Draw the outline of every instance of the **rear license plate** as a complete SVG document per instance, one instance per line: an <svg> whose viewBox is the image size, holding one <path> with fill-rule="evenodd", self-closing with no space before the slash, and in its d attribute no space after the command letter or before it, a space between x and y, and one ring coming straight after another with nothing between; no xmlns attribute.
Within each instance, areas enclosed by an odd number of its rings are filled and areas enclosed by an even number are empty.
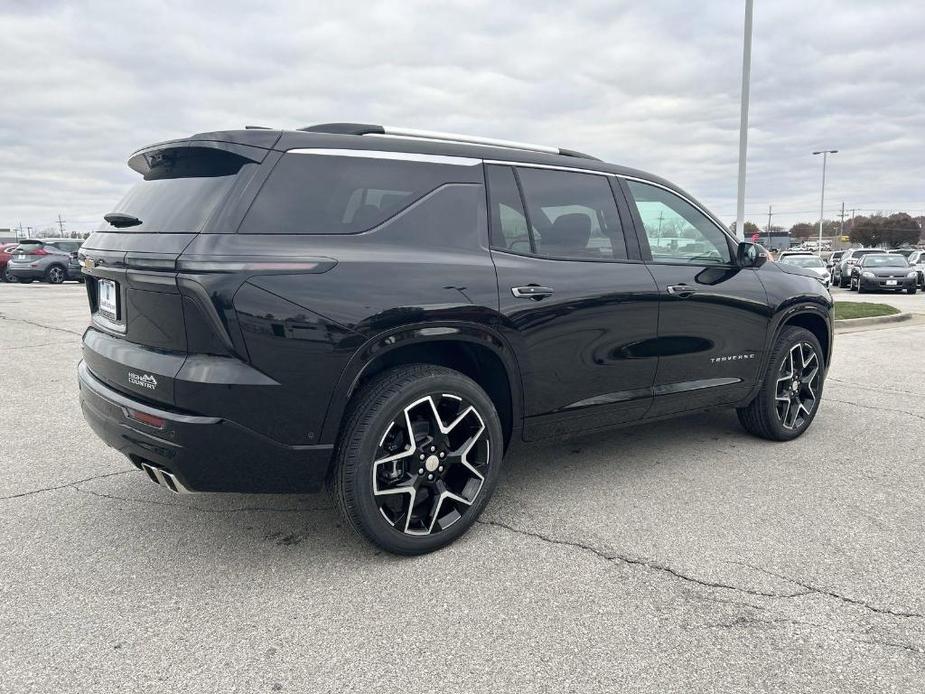
<svg viewBox="0 0 925 694"><path fill-rule="evenodd" d="M112 320L117 320L118 312L118 303L117 286L114 281L106 279L97 279L98 312L104 316Z"/></svg>
<svg viewBox="0 0 925 694"><path fill-rule="evenodd" d="M898 283L898 281L896 280L886 280L886 285L889 286L896 286Z"/></svg>

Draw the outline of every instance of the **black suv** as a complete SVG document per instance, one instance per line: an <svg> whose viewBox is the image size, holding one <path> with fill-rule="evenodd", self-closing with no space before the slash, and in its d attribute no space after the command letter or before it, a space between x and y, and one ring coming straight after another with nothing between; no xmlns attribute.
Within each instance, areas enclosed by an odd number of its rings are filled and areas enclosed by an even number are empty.
<svg viewBox="0 0 925 694"><path fill-rule="evenodd" d="M817 412L832 346L832 296L813 273L768 261L760 246L739 242L692 197L661 178L566 149L343 122L287 132L260 128L201 134L140 149L127 162L140 179L80 251L93 321L85 333L79 375L83 413L98 435L170 491L306 492L329 484L346 518L360 534L390 551L411 554L434 550L462 535L494 492L504 452L516 442L662 418L714 407L735 407L746 430L770 440L789 440L805 432Z"/></svg>

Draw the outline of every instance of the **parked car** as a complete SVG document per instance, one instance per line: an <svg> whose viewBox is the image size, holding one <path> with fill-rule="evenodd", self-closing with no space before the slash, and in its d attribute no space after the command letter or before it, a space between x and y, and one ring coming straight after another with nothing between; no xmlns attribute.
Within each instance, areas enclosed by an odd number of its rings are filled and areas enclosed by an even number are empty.
<svg viewBox="0 0 925 694"><path fill-rule="evenodd" d="M67 280L83 281L82 275L77 255L83 241L71 239L26 239L18 244L8 264L9 273L21 283L29 283L35 280L43 280L52 284L59 284Z"/></svg>
<svg viewBox="0 0 925 694"><path fill-rule="evenodd" d="M905 291L910 294L915 294L917 290L918 277L916 271L910 267L908 262L902 255L886 253L864 255L851 269L850 288L861 293L868 291Z"/></svg>
<svg viewBox="0 0 925 694"><path fill-rule="evenodd" d="M392 553L419 554L444 546L471 527L497 485L504 452L517 443L720 407L736 408L743 428L764 439L787 441L806 432L818 410L832 348L832 298L811 271L768 260L760 246L738 241L692 196L657 176L553 147L355 124L328 124L291 132L261 129L208 133L143 148L129 158L139 180L81 249L91 317L78 370L83 414L98 435L170 491L306 492L327 483L351 528ZM659 243L668 224L677 243Z"/></svg>
<svg viewBox="0 0 925 694"><path fill-rule="evenodd" d="M925 251L919 250L916 251L907 258L911 268L917 272L918 284L925 291Z"/></svg>
<svg viewBox="0 0 925 694"><path fill-rule="evenodd" d="M833 252L832 252L826 260L826 264L829 270L831 283L834 283L834 269L840 262L845 252L844 250L838 250Z"/></svg>
<svg viewBox="0 0 925 694"><path fill-rule="evenodd" d="M15 243L8 243L0 245L0 280L7 282L16 282L16 278L12 274L8 272L7 266L13 250L19 244Z"/></svg>
<svg viewBox="0 0 925 694"><path fill-rule="evenodd" d="M818 257L818 254L814 251L802 249L793 249L787 250L781 252L776 260L779 262L783 261L785 258L795 256L809 256Z"/></svg>
<svg viewBox="0 0 925 694"><path fill-rule="evenodd" d="M917 252L915 248L903 248L899 249L894 249L888 252L892 253L899 254L903 256L908 259L913 253Z"/></svg>
<svg viewBox="0 0 925 694"><path fill-rule="evenodd" d="M858 262L861 257L868 254L883 254L884 250L873 248L860 248L846 250L840 261L833 271L833 284L837 284L840 288L845 288L849 287L851 274L851 268Z"/></svg>
<svg viewBox="0 0 925 694"><path fill-rule="evenodd" d="M829 287L831 283L829 270L826 266L825 262L815 254L807 253L790 253L782 256L777 262L782 263L786 263L798 267L806 269L816 274L825 287Z"/></svg>

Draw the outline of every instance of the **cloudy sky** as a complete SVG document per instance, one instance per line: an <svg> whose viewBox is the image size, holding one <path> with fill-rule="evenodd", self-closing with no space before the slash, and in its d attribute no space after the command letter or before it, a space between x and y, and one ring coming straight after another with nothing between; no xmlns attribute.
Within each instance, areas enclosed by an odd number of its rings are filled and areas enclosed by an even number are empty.
<svg viewBox="0 0 925 694"><path fill-rule="evenodd" d="M726 221L734 221L739 101L744 0L559 1L359 2L116 1L63 2L0 0L0 227L49 227L60 212L68 230L90 230L121 196L135 175L124 165L129 153L144 144L197 132L258 124L292 128L318 122L357 121L477 134L551 144L588 151L606 159L659 173L691 191ZM786 225L818 217L821 161L809 153L822 147L842 150L830 160L826 215L836 215L843 199L849 209L925 211L925 5L920 1L756 0L746 216L764 225L769 203L780 212L772 221Z"/></svg>

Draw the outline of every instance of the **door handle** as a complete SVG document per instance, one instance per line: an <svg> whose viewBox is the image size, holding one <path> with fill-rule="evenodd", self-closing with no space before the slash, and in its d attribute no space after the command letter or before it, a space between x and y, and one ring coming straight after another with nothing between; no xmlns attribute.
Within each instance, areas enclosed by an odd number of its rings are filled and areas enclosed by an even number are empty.
<svg viewBox="0 0 925 694"><path fill-rule="evenodd" d="M517 287L512 287L511 291L514 297L519 298L529 298L538 301L546 297L551 296L554 292L553 288L530 284L532 285Z"/></svg>
<svg viewBox="0 0 925 694"><path fill-rule="evenodd" d="M686 298L696 293L696 288L683 284L678 285L672 285L667 287L667 293L680 298Z"/></svg>

